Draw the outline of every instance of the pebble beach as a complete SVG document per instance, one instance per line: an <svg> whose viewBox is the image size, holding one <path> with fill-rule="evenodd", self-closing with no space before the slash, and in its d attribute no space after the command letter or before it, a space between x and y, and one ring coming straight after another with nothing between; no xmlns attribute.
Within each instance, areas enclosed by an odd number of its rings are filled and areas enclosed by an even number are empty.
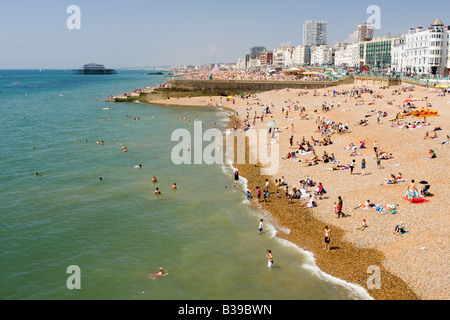
<svg viewBox="0 0 450 320"><path fill-rule="evenodd" d="M276 122L277 133L269 143L279 145L279 171L273 176L261 176L260 166L253 164L234 164L240 175L248 178L248 189L255 195L257 186L264 186L266 179L270 182L268 202L258 202L255 196L250 201L278 231L279 236L313 253L318 267L329 275L363 286L375 300L449 300L449 270L450 256L446 247L450 239L448 230L449 220L448 180L449 156L448 128L450 96L442 94L437 88L414 86L383 87L357 86L352 84L314 90L277 90L237 97L192 97L153 101L152 104L219 107L230 111L230 126L237 124L237 132L241 132L247 113L252 124L249 130L268 129L267 122ZM304 207L309 198L289 200L285 193L286 186L275 187L275 181L284 176L289 190L303 188L300 181L308 178L316 184L306 189L306 193L313 194L318 182L327 190L321 199L316 198L316 207ZM431 186L424 203L413 203L403 198L413 179L418 189L424 186L418 182L425 181ZM408 115L395 118L405 110L419 110L423 107L437 111L437 115L422 117ZM340 123L347 128L341 132L335 131L321 134L320 123ZM325 152L334 155L334 161L308 165L307 161L315 155L321 160ZM325 251L323 235L325 226L331 229L330 251ZM315 153L298 152L302 139L309 141ZM339 196L343 199L343 217L337 218L334 208ZM406 234L393 233L399 223L405 224ZM377 162L374 146L388 157ZM387 182L391 175L400 176L404 179L391 184ZM379 270L379 283L372 287L374 270ZM331 140L331 144L320 144L325 136ZM430 150L434 150L436 158L428 159ZM363 174L361 166L362 158L367 163ZM353 175L347 167L354 160ZM367 226L363 229L358 229L365 219ZM363 206L369 200L372 207ZM357 89L358 95L349 94ZM286 157L294 152L295 157Z"/></svg>

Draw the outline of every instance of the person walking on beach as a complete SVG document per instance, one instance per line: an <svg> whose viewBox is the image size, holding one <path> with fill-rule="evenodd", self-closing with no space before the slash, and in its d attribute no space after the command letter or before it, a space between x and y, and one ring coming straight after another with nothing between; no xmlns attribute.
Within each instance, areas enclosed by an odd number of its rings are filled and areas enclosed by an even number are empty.
<svg viewBox="0 0 450 320"><path fill-rule="evenodd" d="M239 182L239 172L236 170L234 174L234 180L235 184L238 184Z"/></svg>
<svg viewBox="0 0 450 320"><path fill-rule="evenodd" d="M257 186L256 188L257 190L256 194L257 193L258 202L260 202L261 195L261 191L260 187Z"/></svg>
<svg viewBox="0 0 450 320"><path fill-rule="evenodd" d="M293 136L291 136L290 139L290 145L292 148L293 144Z"/></svg>
<svg viewBox="0 0 450 320"><path fill-rule="evenodd" d="M274 260L273 262L273 257L272 253L270 249L267 249L267 256L266 256L268 259L268 266L269 268L273 268Z"/></svg>
<svg viewBox="0 0 450 320"><path fill-rule="evenodd" d="M362 159L361 165L362 171L362 173L360 174L364 175L365 173L366 163L365 159Z"/></svg>
<svg viewBox="0 0 450 320"><path fill-rule="evenodd" d="M325 226L324 231L324 235L325 249L328 253L330 250L330 242L331 232L328 226Z"/></svg>
<svg viewBox="0 0 450 320"><path fill-rule="evenodd" d="M350 168L351 176L353 174L354 166L356 161L354 158L350 164Z"/></svg>
<svg viewBox="0 0 450 320"><path fill-rule="evenodd" d="M337 214L337 218L340 218L341 214L343 217L344 215L342 211L343 203L341 196L338 196Z"/></svg>
<svg viewBox="0 0 450 320"><path fill-rule="evenodd" d="M383 168L381 166L381 162L380 157L378 153L376 153L376 157L377 167L379 169Z"/></svg>

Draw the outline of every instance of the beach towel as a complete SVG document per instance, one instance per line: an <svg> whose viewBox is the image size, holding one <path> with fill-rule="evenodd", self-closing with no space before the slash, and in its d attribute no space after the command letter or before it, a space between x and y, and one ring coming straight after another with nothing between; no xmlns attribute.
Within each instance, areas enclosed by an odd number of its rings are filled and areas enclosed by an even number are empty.
<svg viewBox="0 0 450 320"><path fill-rule="evenodd" d="M402 198L416 204L429 202L430 201L421 197L417 198L407 199L409 198L405 196L405 197Z"/></svg>
<svg viewBox="0 0 450 320"><path fill-rule="evenodd" d="M406 195L402 198L405 200L407 200L413 203L417 203L415 204L428 202L430 201L419 196L419 194L415 191L407 191Z"/></svg>
<svg viewBox="0 0 450 320"><path fill-rule="evenodd" d="M308 198L309 196L309 194L307 194L305 189L300 189L301 194L300 198Z"/></svg>

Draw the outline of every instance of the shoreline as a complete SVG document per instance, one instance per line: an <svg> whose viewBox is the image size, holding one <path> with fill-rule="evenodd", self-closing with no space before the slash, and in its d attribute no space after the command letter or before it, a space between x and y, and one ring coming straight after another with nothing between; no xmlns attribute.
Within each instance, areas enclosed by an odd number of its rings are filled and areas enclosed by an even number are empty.
<svg viewBox="0 0 450 320"><path fill-rule="evenodd" d="M426 271L419 268L417 272L397 270L398 265L393 260L398 253L391 254L388 246L375 246L371 243L358 244L359 239L349 241L348 236L351 232L345 226L347 220L353 223L356 216L359 222L360 212L351 211L348 200L344 212L349 213L349 218L342 219L337 223L326 216L321 215L327 209L322 209L323 202L329 205L331 200L320 200L318 209L300 209L296 203L288 204L285 199L278 199L272 196L275 190L271 189L271 201L263 205L251 201L251 206L260 212L269 212L271 217L267 220L275 219L280 228L276 228L278 237L284 239L313 254L317 267L324 272L336 278L359 285L365 289L375 300L405 300L428 299L442 299L442 294L446 300L445 291L439 293L439 288L433 288L433 284L429 285L430 292L420 290L420 279L416 280L414 277L416 273ZM273 182L274 177L265 177L260 175L257 166L248 164L232 164L239 170L240 174L248 180L248 188L253 194L256 185L263 185L266 178ZM195 97L148 102L151 104L173 106L188 106L205 107L206 99L220 99L224 97ZM368 270L368 266L376 266L380 267L382 285L380 289L367 289L367 281L371 274ZM331 226L332 234L331 251L327 253L323 247L323 229L325 224ZM236 119L234 113L238 106L228 104L220 105L221 109L233 112L232 120ZM389 240L387 244L401 251L401 245ZM327 177L340 174L338 171L327 172ZM410 204L402 202L400 206L401 210ZM257 94L267 97L274 93ZM329 182L324 179L325 185L328 191ZM350 105L341 106L340 111L348 111L343 109ZM289 234L282 232L286 228L290 230ZM201 98L205 99L201 102L193 101ZM371 227L367 231L359 232L369 234ZM239 112L244 113L242 104ZM344 141L348 142L350 137L345 137ZM290 148L282 146L281 151ZM304 135L307 129L301 128ZM338 225L345 220L345 225ZM276 94L282 95L278 89ZM280 138L280 145L284 142ZM426 206L422 204L412 206ZM334 112L338 115L337 108ZM381 130L393 130L384 128ZM402 172L407 170L403 167ZM261 102L263 98L258 97ZM321 97L316 99L326 99Z"/></svg>
<svg viewBox="0 0 450 320"><path fill-rule="evenodd" d="M312 216L306 208L296 208L295 203L287 204L285 198L277 198L273 188L269 191L271 198L264 206L254 198L249 202L252 208L256 210L273 225L277 233L276 237L283 239L312 254L316 267L325 273L333 277L361 287L375 300L420 300L417 296L402 279L397 277L383 267L380 267L380 276L390 285L382 291L378 289L369 290L367 286L368 277L367 266L381 266L384 259L383 254L377 250L373 249L358 248L348 243L343 239L344 231L333 226L331 246L330 250L337 250L338 254L331 257L325 252L322 235L325 223ZM261 175L260 170L260 165L248 164L248 157L245 164L232 164L247 181L247 190L256 190L256 186L264 186L266 178L273 182L273 177ZM248 156L248 142L245 149ZM233 112L229 107L224 109ZM232 120L236 119L233 114ZM340 244L344 244L341 248Z"/></svg>

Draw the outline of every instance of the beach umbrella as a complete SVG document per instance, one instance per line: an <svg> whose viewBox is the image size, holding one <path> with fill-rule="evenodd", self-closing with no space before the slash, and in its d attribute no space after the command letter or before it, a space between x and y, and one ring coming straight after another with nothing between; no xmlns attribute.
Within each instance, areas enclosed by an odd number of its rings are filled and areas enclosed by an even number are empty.
<svg viewBox="0 0 450 320"><path fill-rule="evenodd" d="M430 184L428 182L423 180L423 181L418 182L421 184L426 184L424 185Z"/></svg>
<svg viewBox="0 0 450 320"><path fill-rule="evenodd" d="M267 122L267 126L277 126L278 125L277 122L273 121L268 123Z"/></svg>
<svg viewBox="0 0 450 320"><path fill-rule="evenodd" d="M403 102L413 102L413 100L412 99L408 99Z"/></svg>

